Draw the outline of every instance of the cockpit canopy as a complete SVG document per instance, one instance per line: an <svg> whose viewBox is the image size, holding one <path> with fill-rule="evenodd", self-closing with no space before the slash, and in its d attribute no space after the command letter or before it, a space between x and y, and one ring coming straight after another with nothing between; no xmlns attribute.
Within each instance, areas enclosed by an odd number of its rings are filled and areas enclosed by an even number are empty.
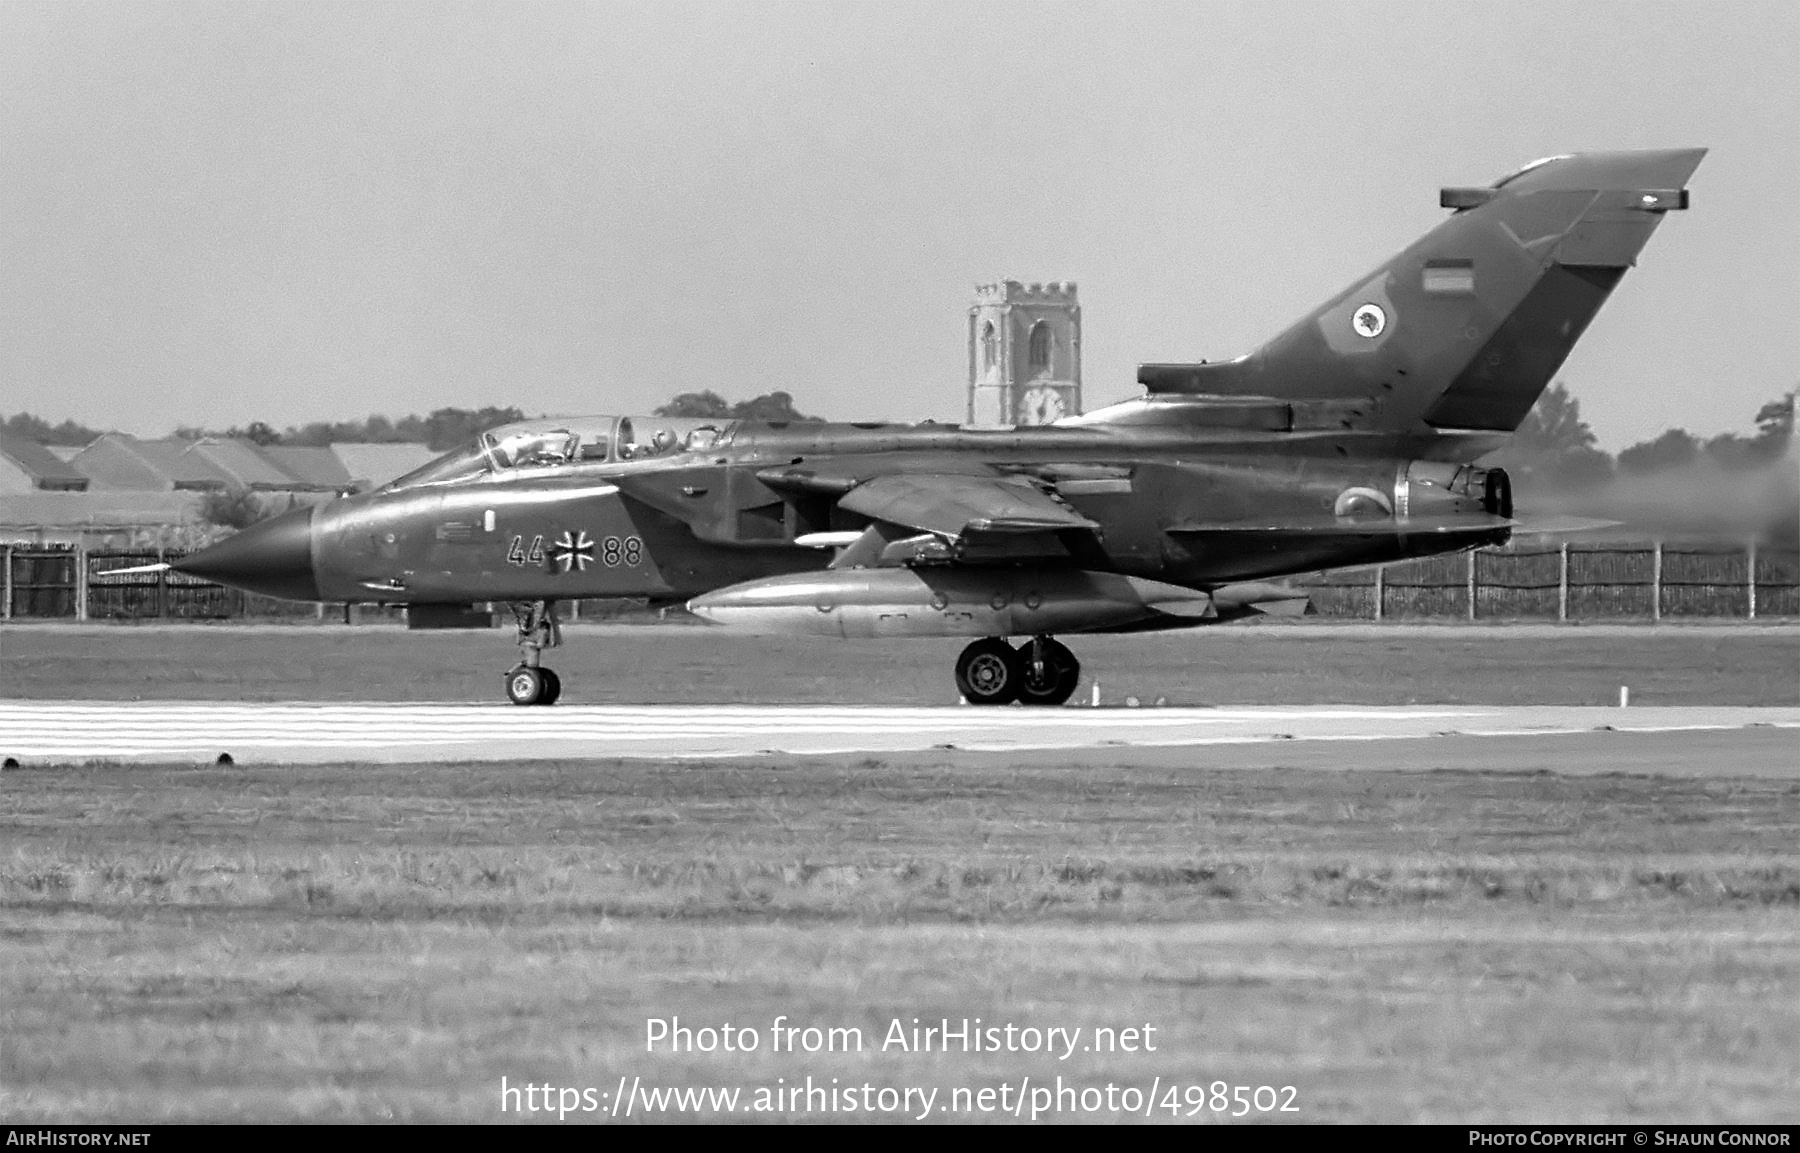
<svg viewBox="0 0 1800 1153"><path fill-rule="evenodd" d="M513 423L483 433L474 440L389 483L389 490L468 482L487 476L525 470L556 469L581 464L621 463L711 451L729 443L736 423L722 419L659 417L600 417Z"/></svg>

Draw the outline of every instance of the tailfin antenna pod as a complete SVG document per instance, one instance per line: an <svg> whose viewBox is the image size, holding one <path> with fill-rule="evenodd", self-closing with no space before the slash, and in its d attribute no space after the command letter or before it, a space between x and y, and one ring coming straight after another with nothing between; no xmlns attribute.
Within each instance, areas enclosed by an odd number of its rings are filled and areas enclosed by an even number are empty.
<svg viewBox="0 0 1800 1153"><path fill-rule="evenodd" d="M1290 400L1361 400L1367 402L1357 426L1420 432L1467 430L1508 433L1516 429L1666 213L1688 207L1687 182L1707 150L1691 149L1580 153L1536 160L1485 188L1445 188L1439 203L1454 212L1416 242L1254 352L1219 364L1141 364L1137 378L1153 394L1275 397Z"/></svg>

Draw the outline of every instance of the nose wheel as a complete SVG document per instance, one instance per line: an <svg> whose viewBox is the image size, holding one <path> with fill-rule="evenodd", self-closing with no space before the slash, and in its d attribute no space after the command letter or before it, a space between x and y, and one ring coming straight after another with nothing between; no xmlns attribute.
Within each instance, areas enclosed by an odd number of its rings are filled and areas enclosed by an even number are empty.
<svg viewBox="0 0 1800 1153"><path fill-rule="evenodd" d="M559 677L554 671L544 667L532 668L521 665L506 675L506 691L509 699L516 705L552 705L560 698L562 686Z"/></svg>
<svg viewBox="0 0 1800 1153"><path fill-rule="evenodd" d="M1068 648L1050 637L1038 636L1014 648L997 638L985 638L966 646L955 665L955 679L959 691L970 704L1001 705L1017 701L1030 705L1062 705L1072 696L1080 678L1080 663Z"/></svg>
<svg viewBox="0 0 1800 1153"><path fill-rule="evenodd" d="M542 649L558 646L561 642L560 624L554 614L554 603L549 601L510 602L517 623L521 662L506 675L505 686L508 698L516 705L552 705L559 699L562 689L561 680L554 671L540 665Z"/></svg>

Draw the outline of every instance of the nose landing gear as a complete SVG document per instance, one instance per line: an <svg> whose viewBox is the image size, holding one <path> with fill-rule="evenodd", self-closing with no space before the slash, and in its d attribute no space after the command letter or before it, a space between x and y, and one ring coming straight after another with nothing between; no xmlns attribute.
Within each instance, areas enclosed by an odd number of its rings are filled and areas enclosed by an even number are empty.
<svg viewBox="0 0 1800 1153"><path fill-rule="evenodd" d="M554 671L540 666L542 649L556 647L562 643L560 624L555 615L553 601L521 601L508 603L517 623L521 662L506 674L506 693L515 705L552 705L559 699L562 689L561 680Z"/></svg>
<svg viewBox="0 0 1800 1153"><path fill-rule="evenodd" d="M520 665L507 674L506 690L509 698L515 705L553 705L560 696L561 688L560 679L554 671L546 668L534 668Z"/></svg>
<svg viewBox="0 0 1800 1153"><path fill-rule="evenodd" d="M999 638L985 638L969 644L956 661L955 678L958 689L970 704L1003 706L1016 700L1029 705L1062 705L1072 696L1081 676L1079 662L1067 647L1047 636L1037 636L1014 649Z"/></svg>

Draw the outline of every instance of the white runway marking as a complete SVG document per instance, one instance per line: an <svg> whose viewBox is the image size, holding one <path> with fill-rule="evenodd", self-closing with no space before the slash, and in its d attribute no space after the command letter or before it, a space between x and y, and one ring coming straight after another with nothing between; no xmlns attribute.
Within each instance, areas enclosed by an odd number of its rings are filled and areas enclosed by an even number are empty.
<svg viewBox="0 0 1800 1153"><path fill-rule="evenodd" d="M1495 737L1595 731L1659 732L1767 727L1800 729L1800 708L1648 707L1644 708L1427 706L1396 708L1347 706L1190 709L871 708L844 706L681 706L521 708L503 704L368 704L0 701L0 755L24 763L75 763L92 761L209 762L226 753L239 763L292 763L720 757L775 753L807 754L903 752L946 747L976 751L1179 746L1294 740L1382 740L1454 734Z"/></svg>

